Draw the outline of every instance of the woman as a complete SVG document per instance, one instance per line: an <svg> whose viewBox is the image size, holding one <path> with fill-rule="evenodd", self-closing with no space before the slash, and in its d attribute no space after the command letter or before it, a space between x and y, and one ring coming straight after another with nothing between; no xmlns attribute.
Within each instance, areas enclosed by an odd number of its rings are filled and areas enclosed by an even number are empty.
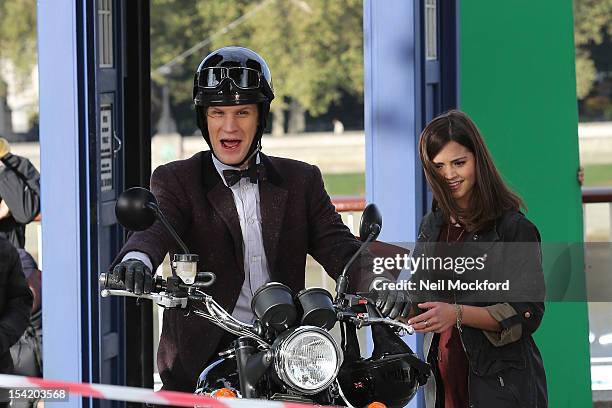
<svg viewBox="0 0 612 408"><path fill-rule="evenodd" d="M470 297L447 288L441 301L418 303L419 312L409 320L417 332L424 333L424 351L434 374L425 387L427 408L503 407L547 407L546 379L541 355L532 337L533 332L538 328L544 312L544 288L538 230L519 210L524 206L520 198L508 188L497 171L477 127L467 115L458 111L450 111L432 120L421 133L420 156L428 183L433 191L434 199L432 211L425 216L420 227L415 255L433 256L449 253L452 242L454 253L478 255L474 247L486 248L484 273L495 274L499 270L508 270L510 284L515 284L515 291L495 295L495 300L483 293ZM420 270L412 280L439 277L436 271ZM468 271L459 276L465 280L475 277ZM523 243L522 249L517 250L513 243ZM451 274L458 277L456 268ZM517 289L524 296L517 296Z"/></svg>

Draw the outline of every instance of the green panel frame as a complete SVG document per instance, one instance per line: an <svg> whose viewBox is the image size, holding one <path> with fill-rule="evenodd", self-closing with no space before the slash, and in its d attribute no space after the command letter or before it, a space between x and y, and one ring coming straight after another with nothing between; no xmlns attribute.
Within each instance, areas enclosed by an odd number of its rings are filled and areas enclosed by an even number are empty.
<svg viewBox="0 0 612 408"><path fill-rule="evenodd" d="M578 117L576 100L572 0L515 0L507 2L484 0L465 0L460 5L460 107L474 119L483 133L497 165L506 180L524 199L528 207L528 217L538 226L544 242L581 242L583 238L583 221L580 187L577 182L576 173L579 163L577 128ZM546 367L550 407L592 407L589 352L587 303L583 302L548 302L544 320L536 336ZM584 293L584 267L572 267L570 287L574 293ZM545 252L545 267L548 289L555 290L556 277ZM582 253L571 263L583 265Z"/></svg>

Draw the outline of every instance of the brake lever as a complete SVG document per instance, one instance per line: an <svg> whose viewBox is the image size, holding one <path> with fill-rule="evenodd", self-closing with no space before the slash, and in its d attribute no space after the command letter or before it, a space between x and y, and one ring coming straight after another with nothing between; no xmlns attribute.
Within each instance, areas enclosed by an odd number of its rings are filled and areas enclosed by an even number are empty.
<svg viewBox="0 0 612 408"><path fill-rule="evenodd" d="M384 317L382 313L375 303L368 299L370 301L366 304L366 308L369 312L369 315L374 315L378 317L367 317L373 323L382 323L399 328L400 329L411 335L414 334L414 328L410 325L406 324L394 319L388 317Z"/></svg>
<svg viewBox="0 0 612 408"><path fill-rule="evenodd" d="M355 316L349 317L349 320L353 322L357 328L368 326L375 324L385 324L392 327L400 329L400 336L403 336L402 332L411 335L415 332L412 326L387 317L385 318L369 317L368 313L360 313Z"/></svg>
<svg viewBox="0 0 612 408"><path fill-rule="evenodd" d="M368 316L369 323L374 324L381 323L396 327L406 332L406 333L411 335L414 334L414 328L410 325L401 322L387 317L385 318L369 318Z"/></svg>
<svg viewBox="0 0 612 408"><path fill-rule="evenodd" d="M102 297L116 296L133 297L140 299L149 299L151 300L160 306L166 308L187 308L188 298L184 297L173 297L160 293L137 294L125 290L109 289L103 289L100 293Z"/></svg>
<svg viewBox="0 0 612 408"><path fill-rule="evenodd" d="M351 321L359 328L372 325L373 324L386 324L398 328L406 333L411 335L415 332L412 326L401 322L397 320L386 317L382 317L383 315L376 305L370 299L363 296L347 296L348 303L353 306L359 305L363 305L367 311L366 313L359 313L340 311L338 314L339 321L346 318ZM376 317L369 317L371 316L378 316Z"/></svg>

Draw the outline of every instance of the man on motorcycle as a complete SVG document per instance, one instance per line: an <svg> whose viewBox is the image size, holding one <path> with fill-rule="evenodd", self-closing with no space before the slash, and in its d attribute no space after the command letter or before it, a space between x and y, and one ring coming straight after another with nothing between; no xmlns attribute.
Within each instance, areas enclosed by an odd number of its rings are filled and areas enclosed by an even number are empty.
<svg viewBox="0 0 612 408"><path fill-rule="evenodd" d="M172 162L155 169L151 178L151 188L158 200L160 208L193 253L200 255L199 270L215 272L218 281L206 291L238 320L249 322L253 319L250 304L254 292L268 281L282 282L296 292L304 288L306 255L311 254L335 280L340 274L343 267L360 245L341 220L324 188L322 176L318 167L294 160L266 156L261 151L261 141L274 95L270 71L264 60L252 50L240 47L224 47L208 55L200 64L195 74L193 92L197 123L210 150L198 153L189 159ZM167 309L164 313L163 327L157 358L164 389L191 392L202 369L227 342L220 329L207 321L192 315L185 316L183 310ZM151 291L152 273L162 262L166 254L177 252L176 242L159 221L150 228L132 234L115 261L113 274L137 294ZM408 315L408 299L401 293L387 294L378 301L383 314L393 317ZM374 275L369 261L356 262L349 273L352 290L367 290Z"/></svg>

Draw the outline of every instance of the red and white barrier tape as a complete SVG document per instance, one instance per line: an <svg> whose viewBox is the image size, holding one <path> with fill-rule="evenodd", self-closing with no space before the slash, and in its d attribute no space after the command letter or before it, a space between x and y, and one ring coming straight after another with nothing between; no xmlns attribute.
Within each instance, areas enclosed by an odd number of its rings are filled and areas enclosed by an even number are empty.
<svg viewBox="0 0 612 408"><path fill-rule="evenodd" d="M248 399L228 398L215 398L188 393L168 391L155 391L148 389L133 387L87 383L77 383L39 378L0 374L0 388L35 388L55 390L66 390L71 394L100 399L147 403L161 405L183 406L209 408L256 408L261 407L284 408L304 408L303 404Z"/></svg>

